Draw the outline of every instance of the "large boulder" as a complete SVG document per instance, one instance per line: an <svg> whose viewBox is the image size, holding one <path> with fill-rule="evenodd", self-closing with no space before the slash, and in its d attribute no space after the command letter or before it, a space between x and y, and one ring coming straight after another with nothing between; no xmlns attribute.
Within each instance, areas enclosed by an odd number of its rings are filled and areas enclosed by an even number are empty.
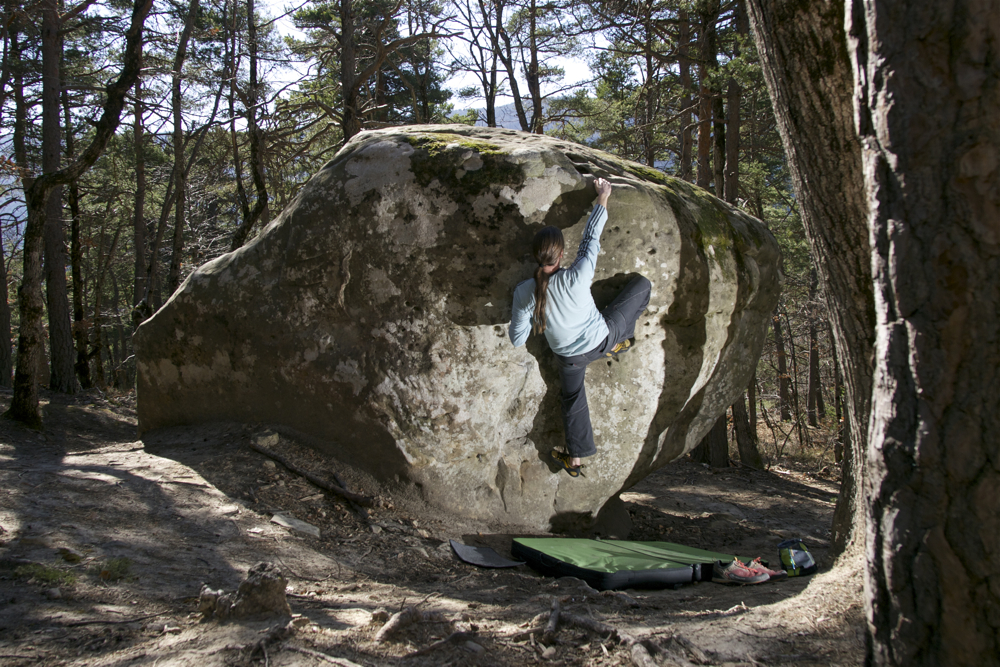
<svg viewBox="0 0 1000 667"><path fill-rule="evenodd" d="M583 146L515 131L449 125L396 128L358 134L308 183L287 209L247 246L202 265L137 333L139 430L224 419L282 424L310 436L320 448L392 485L415 485L431 504L465 515L538 529L586 528L616 494L694 447L747 384L760 352L780 288L779 249L770 232L758 221L686 182ZM517 350L506 337L513 287L533 274L529 240L545 224L563 228L571 258L595 199L594 176L605 176L614 186L593 291L600 308L637 272L652 281L652 300L637 326L637 347L620 358L594 362L585 379L598 450L579 479L557 472L546 454L563 443L558 376L553 356L539 335Z"/></svg>

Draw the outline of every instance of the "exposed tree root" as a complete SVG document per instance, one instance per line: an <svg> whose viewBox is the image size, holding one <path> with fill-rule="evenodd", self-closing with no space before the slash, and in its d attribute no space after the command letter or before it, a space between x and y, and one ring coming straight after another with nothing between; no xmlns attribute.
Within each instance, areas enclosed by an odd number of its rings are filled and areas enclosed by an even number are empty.
<svg viewBox="0 0 1000 667"><path fill-rule="evenodd" d="M293 651L314 657L323 661L343 667L363 667L359 664L344 658L334 657L318 651L294 646L285 646L285 650Z"/></svg>
<svg viewBox="0 0 1000 667"><path fill-rule="evenodd" d="M256 451L280 463L290 471L303 477L318 487L335 494L349 501L363 517L367 519L367 511L357 505L370 507L374 505L374 501L370 498L354 493L339 485L331 483L298 466L286 457L271 450L259 442L251 440L250 447Z"/></svg>

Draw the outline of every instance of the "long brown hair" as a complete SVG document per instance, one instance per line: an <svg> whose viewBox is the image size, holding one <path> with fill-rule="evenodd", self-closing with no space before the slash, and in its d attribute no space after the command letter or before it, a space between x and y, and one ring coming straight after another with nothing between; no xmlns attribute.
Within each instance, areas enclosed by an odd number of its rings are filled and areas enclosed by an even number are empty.
<svg viewBox="0 0 1000 667"><path fill-rule="evenodd" d="M564 248L564 239L561 230L552 226L546 226L535 235L532 244L532 252L535 259L538 263L534 276L536 284L535 291L534 329L535 333L541 333L545 331L546 325L545 306L546 307L548 283L552 273L543 270L547 267L555 265L559 260Z"/></svg>

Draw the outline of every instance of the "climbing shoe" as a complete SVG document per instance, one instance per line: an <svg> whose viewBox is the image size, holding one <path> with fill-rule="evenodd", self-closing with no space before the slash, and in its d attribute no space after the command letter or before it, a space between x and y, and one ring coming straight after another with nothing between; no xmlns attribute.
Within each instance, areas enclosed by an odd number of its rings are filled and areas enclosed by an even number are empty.
<svg viewBox="0 0 1000 667"><path fill-rule="evenodd" d="M769 576L763 572L756 572L744 565L739 559L735 559L731 562L726 564L721 561L716 561L713 566L712 581L716 583L729 584L755 584L765 582L769 580Z"/></svg>
<svg viewBox="0 0 1000 667"><path fill-rule="evenodd" d="M788 577L788 573L784 570L774 570L769 568L764 565L759 557L747 564L747 568L755 572L763 572L769 576L769 581L779 581Z"/></svg>
<svg viewBox="0 0 1000 667"><path fill-rule="evenodd" d="M615 356L620 353L627 352L633 345L633 339L627 339L616 344L610 352L606 353L606 356L610 357Z"/></svg>
<svg viewBox="0 0 1000 667"><path fill-rule="evenodd" d="M571 477L576 477L583 476L582 469L581 471L582 465L578 466L571 466L571 457L566 453L556 450L552 450L550 453L551 458L555 461L560 468L565 470Z"/></svg>

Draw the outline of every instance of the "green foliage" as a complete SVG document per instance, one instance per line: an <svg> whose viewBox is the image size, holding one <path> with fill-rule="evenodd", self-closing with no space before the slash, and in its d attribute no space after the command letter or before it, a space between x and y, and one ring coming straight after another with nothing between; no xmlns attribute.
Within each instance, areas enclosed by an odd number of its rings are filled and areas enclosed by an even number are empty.
<svg viewBox="0 0 1000 667"><path fill-rule="evenodd" d="M91 564L90 571L104 581L112 583L123 581L131 581L136 578L131 571L132 564L132 560L126 557L115 557L102 562L95 561Z"/></svg>
<svg viewBox="0 0 1000 667"><path fill-rule="evenodd" d="M71 586L76 583L77 579L75 574L58 568L36 563L27 564L19 566L13 571L16 577L26 580L30 583L37 583L49 586Z"/></svg>

